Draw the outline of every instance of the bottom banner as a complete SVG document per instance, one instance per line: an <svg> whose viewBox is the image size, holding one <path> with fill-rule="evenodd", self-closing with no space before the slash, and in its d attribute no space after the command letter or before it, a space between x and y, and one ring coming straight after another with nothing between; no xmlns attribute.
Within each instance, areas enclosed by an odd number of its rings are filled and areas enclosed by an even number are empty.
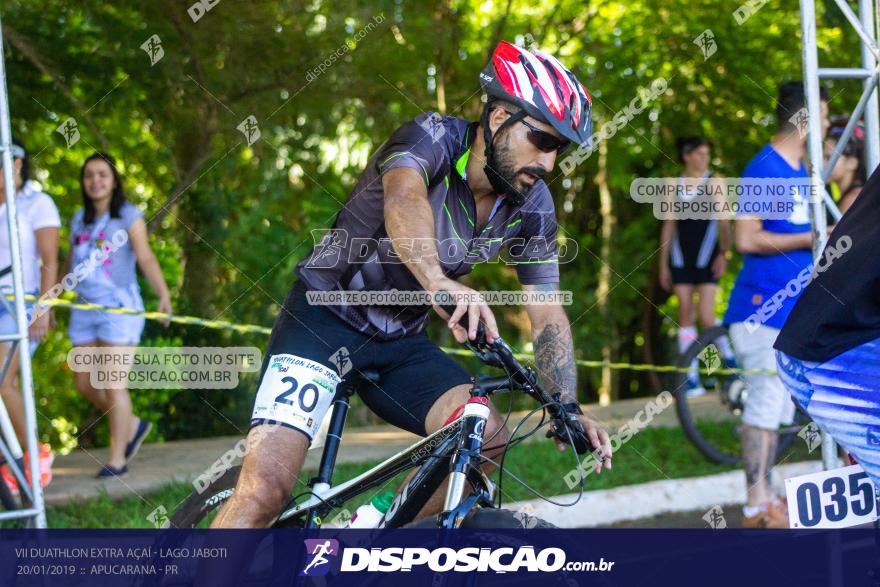
<svg viewBox="0 0 880 587"><path fill-rule="evenodd" d="M0 585L206 585L313 585L330 586L397 585L435 587L466 585L618 586L645 585L778 586L880 586L880 534L872 529L806 531L712 530L575 530L543 529L521 530L295 530L168 530L0 530Z"/></svg>

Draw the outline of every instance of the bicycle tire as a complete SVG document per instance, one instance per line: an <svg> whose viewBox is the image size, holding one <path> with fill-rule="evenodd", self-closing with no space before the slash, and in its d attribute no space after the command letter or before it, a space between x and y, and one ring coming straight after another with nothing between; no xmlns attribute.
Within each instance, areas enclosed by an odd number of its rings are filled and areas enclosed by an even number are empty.
<svg viewBox="0 0 880 587"><path fill-rule="evenodd" d="M171 526L175 528L196 528L211 513L223 505L233 493L241 470L240 465L228 469L219 477L213 481L201 492L195 491L188 496L174 512L170 518Z"/></svg>
<svg viewBox="0 0 880 587"><path fill-rule="evenodd" d="M233 495L241 470L241 466L236 466L228 469L219 477L213 481L201 492L195 491L188 496L175 511L170 519L171 527L176 528L197 528L205 519L210 514L221 507ZM287 521L279 522L271 527L275 528L298 528L302 526L298 519L294 518Z"/></svg>
<svg viewBox="0 0 880 587"><path fill-rule="evenodd" d="M739 465L741 461L741 452L728 450L711 441L700 429L693 416L687 393L687 373L680 373L676 375L674 393L678 418L685 435L704 456L716 463L730 465ZM695 342L680 356L678 363L678 367L688 367L696 360L706 347L721 337L728 335L728 329L722 325L703 331ZM794 423L779 435L776 458L777 462L788 451L797 433L809 420L808 416L797 408ZM731 433L737 437L741 421L736 414ZM719 409L731 410L730 406L719 402ZM735 374L726 377L740 377Z"/></svg>
<svg viewBox="0 0 880 587"><path fill-rule="evenodd" d="M558 527L542 519L523 512L515 512L510 510L494 508L477 508L467 515L462 522L461 527L475 529L549 529ZM417 529L430 529L437 528L437 515L424 518L403 526L404 528Z"/></svg>
<svg viewBox="0 0 880 587"><path fill-rule="evenodd" d="M0 505L6 510L11 511L22 508L19 501L9 489L4 481L0 478Z"/></svg>

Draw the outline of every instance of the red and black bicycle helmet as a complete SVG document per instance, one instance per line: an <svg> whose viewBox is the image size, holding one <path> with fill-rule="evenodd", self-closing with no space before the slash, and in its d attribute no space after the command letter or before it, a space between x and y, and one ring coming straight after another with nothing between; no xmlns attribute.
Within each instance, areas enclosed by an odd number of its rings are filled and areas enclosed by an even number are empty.
<svg viewBox="0 0 880 587"><path fill-rule="evenodd" d="M509 42L501 41L480 75L481 87L489 97L488 108L494 99L504 100L522 108L526 114L551 125L565 138L578 145L584 145L591 135L592 129L591 111L592 103L590 96L572 73L551 55L539 51L531 52Z"/></svg>

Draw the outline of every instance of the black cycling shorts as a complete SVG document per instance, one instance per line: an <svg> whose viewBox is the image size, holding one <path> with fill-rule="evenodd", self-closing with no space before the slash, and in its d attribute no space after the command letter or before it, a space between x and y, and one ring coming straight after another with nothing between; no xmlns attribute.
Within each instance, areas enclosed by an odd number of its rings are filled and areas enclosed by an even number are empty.
<svg viewBox="0 0 880 587"><path fill-rule="evenodd" d="M717 285L718 281L713 275L711 266L701 268L694 266L679 267L671 266L670 269L673 284L690 285L715 284Z"/></svg>
<svg viewBox="0 0 880 587"><path fill-rule="evenodd" d="M384 421L418 435L426 436L425 420L430 409L439 397L455 386L470 383L470 375L463 367L438 347L424 332L389 341L382 341L358 331L344 322L326 307L308 304L305 284L297 280L287 297L282 310L273 327L265 354L260 377L261 383L273 355L290 355L316 362L338 373L339 369L331 359L343 346L352 365L347 378L357 370L372 369L380 374L377 386L367 385L358 392L365 404ZM251 425L262 424L265 420L253 419ZM320 421L324 414L314 414Z"/></svg>

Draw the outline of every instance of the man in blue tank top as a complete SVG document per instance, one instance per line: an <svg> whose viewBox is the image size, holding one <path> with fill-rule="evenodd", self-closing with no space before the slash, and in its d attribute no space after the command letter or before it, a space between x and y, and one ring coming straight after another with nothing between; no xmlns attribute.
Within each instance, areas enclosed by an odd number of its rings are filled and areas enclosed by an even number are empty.
<svg viewBox="0 0 880 587"><path fill-rule="evenodd" d="M724 322L728 325L739 365L748 370L776 370L774 343L804 284L803 278L812 272L811 235L808 174L802 160L805 153L806 135L801 124L805 106L803 82L797 81L781 84L776 107L777 130L772 140L750 162L743 173L744 183L750 178L772 178L785 187L786 210L792 210L786 219L763 219L756 216L739 216L735 226L735 245L743 257L743 265L730 296ZM792 423L794 405L777 375L744 375L747 386L741 441L747 484L747 502L744 509L743 527L788 527L787 508L783 500L776 497L769 480L776 454L779 425ZM823 89L821 98L822 134L827 128L827 95Z"/></svg>

